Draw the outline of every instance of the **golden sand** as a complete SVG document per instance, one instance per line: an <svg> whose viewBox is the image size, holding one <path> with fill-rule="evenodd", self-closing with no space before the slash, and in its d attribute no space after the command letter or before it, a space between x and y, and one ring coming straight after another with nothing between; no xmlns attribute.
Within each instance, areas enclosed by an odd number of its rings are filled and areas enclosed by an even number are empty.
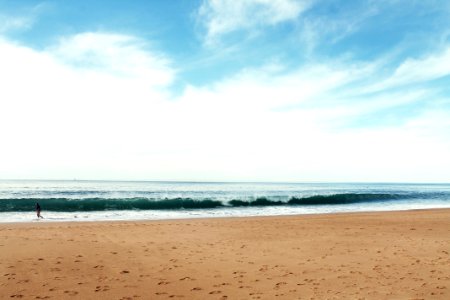
<svg viewBox="0 0 450 300"><path fill-rule="evenodd" d="M319 215L306 215L290 217L207 219L131 222L54 223L0 224L0 298L5 299L163 299L171 298L200 299L450 299L450 209L416 211Z"/></svg>

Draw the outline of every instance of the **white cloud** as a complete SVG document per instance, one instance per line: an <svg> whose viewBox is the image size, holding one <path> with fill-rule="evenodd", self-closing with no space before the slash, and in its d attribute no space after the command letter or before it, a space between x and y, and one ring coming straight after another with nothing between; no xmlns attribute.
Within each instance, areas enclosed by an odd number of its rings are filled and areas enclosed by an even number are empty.
<svg viewBox="0 0 450 300"><path fill-rule="evenodd" d="M260 68L244 70L226 79L207 86L188 86L178 98L169 97L168 89L176 74L168 57L151 50L136 37L101 33L85 33L65 38L42 52L5 40L0 40L0 115L0 132L3 142L0 148L0 178L159 179L182 180L287 180L416 181L448 180L450 141L448 112L429 109L418 116L394 127L356 129L337 127L336 122L396 105L405 105L428 97L428 90L412 90L407 93L383 93L368 100L359 93L365 87L360 79L377 75L378 69L372 64L356 65L331 62L306 66L287 72L283 65L271 64Z"/></svg>
<svg viewBox="0 0 450 300"><path fill-rule="evenodd" d="M310 1L302 0L243 0L239 1L229 0L205 0L198 11L198 16L206 28L206 39L207 43L214 42L215 39L225 34L242 29L247 30L269 25L275 25L284 22L296 19L302 12L308 8Z"/></svg>
<svg viewBox="0 0 450 300"><path fill-rule="evenodd" d="M113 156L125 149L138 148L144 143L151 148L152 140L158 133L158 125L161 102L166 99L166 90L162 88L170 83L175 73L167 63L167 59L144 50L138 45L123 37L117 42L116 37L103 34L86 34L90 41L94 45L92 49L80 42L80 35L70 38L50 50L41 52L3 40L0 41L0 81L2 85L0 92L0 110L2 114L0 121L0 129L7 142L1 151L1 157L3 170L15 170L18 163L28 164L31 171L36 164L47 163L50 168L60 164L77 165L78 163L95 165L95 161L102 161L103 153L109 153ZM100 57L104 55L101 66L92 67L91 65L75 66L70 64L77 59L84 59L86 52L80 51L80 57L73 54L72 47L88 49L91 54ZM69 60L58 51L65 49Z"/></svg>
<svg viewBox="0 0 450 300"><path fill-rule="evenodd" d="M168 84L173 80L174 72L169 65L168 59L161 55L154 53L150 55L145 49L145 44L136 37L124 35L103 33L83 33L67 38L63 38L58 45L49 49L54 56L64 63L70 64L79 68L91 69L114 75L144 80L150 85L160 85L164 86Z"/></svg>
<svg viewBox="0 0 450 300"><path fill-rule="evenodd" d="M432 118L432 110L415 117L411 116L395 126L376 126L360 129L338 127L351 119L398 106L408 105L425 100L430 95L430 91L419 89L401 93L384 93L368 99L357 92L362 86L346 85L358 83L361 77L373 75L374 66L348 66L344 69L316 65L286 74L273 74L270 67L265 73L265 68L247 71L212 86L201 88L189 87L177 104L182 112L188 112L192 119L185 123L187 139L182 142L191 146L192 152L184 158L188 161L196 161L191 167L204 176L219 176L214 179L245 180L292 180L419 181L448 180L442 166L450 166L450 160L444 153L450 149L450 139L443 118ZM304 104L297 109L279 110L283 105ZM211 171L202 170L202 162L211 167ZM176 115L178 121L185 122L182 115ZM343 97L344 101L339 101L336 96ZM428 126L421 126L426 120ZM181 159L180 165L187 164ZM344 92L336 93L344 87Z"/></svg>
<svg viewBox="0 0 450 300"><path fill-rule="evenodd" d="M322 64L316 64L302 67L289 72L283 71L283 66L270 65L252 69L246 69L235 75L202 89L198 89L199 94L195 97L209 99L211 92L221 99L220 103L224 103L238 107L245 107L250 110L279 110L289 106L324 98L334 89L355 80L367 72L364 68L358 69L349 66L345 69L334 68L330 66ZM201 96L204 92L205 96Z"/></svg>

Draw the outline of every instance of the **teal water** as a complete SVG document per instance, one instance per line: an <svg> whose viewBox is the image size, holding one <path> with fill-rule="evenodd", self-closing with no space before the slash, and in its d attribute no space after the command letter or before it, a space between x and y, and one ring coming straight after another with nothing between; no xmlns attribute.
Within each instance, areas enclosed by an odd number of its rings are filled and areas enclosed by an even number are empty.
<svg viewBox="0 0 450 300"><path fill-rule="evenodd" d="M40 203L46 221L109 220L157 219L208 217L218 217L307 214L312 213L330 213L356 211L398 210L429 208L450 207L450 184L408 184L374 183L218 183L196 182L122 182L100 181L0 181L0 220L4 222L34 221L34 209L36 201Z"/></svg>

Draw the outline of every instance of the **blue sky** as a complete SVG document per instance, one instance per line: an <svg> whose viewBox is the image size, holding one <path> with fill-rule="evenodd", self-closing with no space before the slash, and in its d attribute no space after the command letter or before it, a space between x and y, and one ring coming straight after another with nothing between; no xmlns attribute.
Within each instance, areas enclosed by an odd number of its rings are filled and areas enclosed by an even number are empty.
<svg viewBox="0 0 450 300"><path fill-rule="evenodd" d="M7 146L0 149L0 178L103 179L155 180L332 181L450 181L450 5L444 1L368 1L308 0L98 1L0 1L0 106L3 116L0 123Z"/></svg>

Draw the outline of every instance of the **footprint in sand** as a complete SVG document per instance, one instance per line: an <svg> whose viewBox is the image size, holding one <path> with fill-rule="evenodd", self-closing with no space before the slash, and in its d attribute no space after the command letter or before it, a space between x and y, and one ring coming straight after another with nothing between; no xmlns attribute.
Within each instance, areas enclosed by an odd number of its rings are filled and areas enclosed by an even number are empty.
<svg viewBox="0 0 450 300"><path fill-rule="evenodd" d="M215 290L208 293L211 294L220 294L223 292L219 290Z"/></svg>
<svg viewBox="0 0 450 300"><path fill-rule="evenodd" d="M274 289L278 289L282 286L288 284L285 282L279 282L275 285Z"/></svg>
<svg viewBox="0 0 450 300"><path fill-rule="evenodd" d="M64 291L64 293L70 295L70 296L74 296L78 294L78 292L76 291L71 291L68 290Z"/></svg>
<svg viewBox="0 0 450 300"><path fill-rule="evenodd" d="M111 288L107 285L103 286L96 286L95 292L106 291L107 291Z"/></svg>
<svg viewBox="0 0 450 300"><path fill-rule="evenodd" d="M264 265L258 270L262 272L268 271L268 266L267 265Z"/></svg>
<svg viewBox="0 0 450 300"><path fill-rule="evenodd" d="M188 280L192 281L196 280L190 277L184 277L179 279L181 281Z"/></svg>
<svg viewBox="0 0 450 300"><path fill-rule="evenodd" d="M21 280L17 282L19 283L27 283L31 280L26 279L25 280Z"/></svg>
<svg viewBox="0 0 450 300"><path fill-rule="evenodd" d="M228 286L232 284L230 283L224 282L219 285L223 286Z"/></svg>

